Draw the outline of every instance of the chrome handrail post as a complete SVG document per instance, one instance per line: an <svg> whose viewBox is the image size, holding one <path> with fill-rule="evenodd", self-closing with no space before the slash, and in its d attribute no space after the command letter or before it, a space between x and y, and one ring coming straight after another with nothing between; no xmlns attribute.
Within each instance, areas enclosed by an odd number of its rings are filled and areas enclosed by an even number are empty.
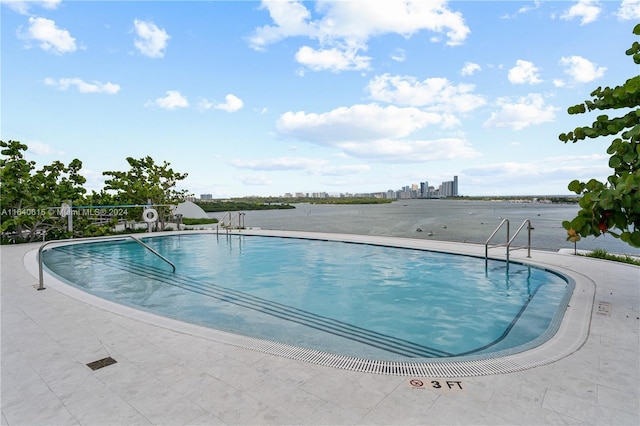
<svg viewBox="0 0 640 426"><path fill-rule="evenodd" d="M530 258L531 258L531 231L532 229L530 220L526 220L528 221L528 248L527 257Z"/></svg>
<svg viewBox="0 0 640 426"><path fill-rule="evenodd" d="M488 265L488 249L489 243L506 222L507 228L507 241L509 241L509 220L505 218L501 222L498 226L486 241L485 244L485 267L489 266ZM495 245L498 246L503 244L498 244L500 245Z"/></svg>

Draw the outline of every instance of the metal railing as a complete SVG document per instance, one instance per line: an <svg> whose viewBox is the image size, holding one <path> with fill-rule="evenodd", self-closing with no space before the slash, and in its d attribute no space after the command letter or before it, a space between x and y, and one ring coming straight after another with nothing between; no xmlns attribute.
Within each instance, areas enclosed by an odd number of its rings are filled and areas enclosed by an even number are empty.
<svg viewBox="0 0 640 426"><path fill-rule="evenodd" d="M244 221L245 212L238 212L233 213L231 212L226 212L220 220L220 226L224 228L231 229L244 229L245 226ZM234 227L234 222L237 218L237 225L238 226ZM229 222L225 223L225 221L228 217Z"/></svg>
<svg viewBox="0 0 640 426"><path fill-rule="evenodd" d="M509 219L503 219L502 221L487 240L485 244L485 267L488 267L488 249L495 247L506 246L506 256L507 268L509 263L509 256L510 250L522 248L527 248L527 257L531 258L531 230L534 229L531 225L531 221L529 219L525 219L524 221L510 239L509 223ZM526 246L511 247L513 242L525 225L527 225L528 233L528 241ZM507 239L505 244L495 244L489 247L489 243L498 232L506 223L507 230Z"/></svg>
<svg viewBox="0 0 640 426"><path fill-rule="evenodd" d="M488 255L489 243L502 227L506 224L507 230L507 237L506 239L508 245L509 241L509 220L505 218L501 222L498 226L490 236L485 243L485 267L489 266L488 265ZM496 244L491 246L492 247L496 247L501 246L506 244Z"/></svg>
<svg viewBox="0 0 640 426"><path fill-rule="evenodd" d="M101 237L83 238L81 242L88 241L104 241L111 240L115 241L130 238L154 254L167 263L172 267L172 273L175 273L176 269L175 265L165 257L139 239L131 235L126 235L122 236L109 236ZM43 269L43 257L42 255L45 247L51 244L58 243L64 243L68 240L56 240L52 241L48 241L41 245L38 251L39 275L39 285L36 290L44 290Z"/></svg>
<svg viewBox="0 0 640 426"><path fill-rule="evenodd" d="M527 252L527 257L530 258L531 256L531 230L533 229L531 226L531 222L529 219L525 219L521 225L514 234L512 238L508 242L506 248L506 259L508 265L509 259L509 253L511 249L525 248L526 247L528 251ZM527 224L528 234L528 242L526 246L510 247L514 240L520 232L524 227Z"/></svg>

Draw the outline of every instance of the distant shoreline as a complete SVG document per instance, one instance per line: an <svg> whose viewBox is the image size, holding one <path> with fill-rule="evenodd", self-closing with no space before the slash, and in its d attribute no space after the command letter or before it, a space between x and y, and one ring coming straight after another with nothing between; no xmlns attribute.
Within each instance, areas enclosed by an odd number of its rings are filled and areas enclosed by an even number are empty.
<svg viewBox="0 0 640 426"><path fill-rule="evenodd" d="M346 205L385 204L397 202L405 202L409 200L433 200L466 201L504 202L525 203L562 204L577 204L581 198L577 196L457 196L459 197L435 198L425 198L389 199L370 197L326 197L322 198L304 197L252 197L200 200L194 201L207 212L214 212L248 210L271 210L296 208L292 204L327 204Z"/></svg>

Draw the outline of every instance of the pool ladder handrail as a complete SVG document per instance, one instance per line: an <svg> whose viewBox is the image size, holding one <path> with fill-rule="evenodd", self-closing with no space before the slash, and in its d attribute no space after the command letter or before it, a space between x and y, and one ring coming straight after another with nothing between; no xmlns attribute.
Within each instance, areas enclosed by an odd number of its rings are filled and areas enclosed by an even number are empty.
<svg viewBox="0 0 640 426"><path fill-rule="evenodd" d="M509 230L510 226L509 224L509 220L505 218L501 222L488 239L485 243L485 267L489 266L488 265L488 255L489 243L502 227L506 224L507 230L507 242L504 244L495 244L491 246L491 248L496 247L502 246L506 246L506 255L507 267L509 263L509 253L511 249L528 248L527 257L530 258L531 242L531 230L535 228L531 228L531 221L526 218L511 238ZM524 227L526 225L528 225L528 242L526 246L512 247L512 243L517 236Z"/></svg>
<svg viewBox="0 0 640 426"><path fill-rule="evenodd" d="M488 255L489 243L502 227L506 224L507 230L507 243L508 245L509 237L509 220L505 218L501 222L485 242L485 267L489 266L488 265ZM490 247L498 247L506 244L495 244Z"/></svg>
<svg viewBox="0 0 640 426"><path fill-rule="evenodd" d="M165 257L139 239L131 235L126 235L122 236L109 236L97 237L83 238L82 241L89 241L112 240L117 241L117 240L129 238L141 245L167 263L172 267L172 273L175 273L176 269L175 265ZM42 254L46 246L50 244L67 242L70 240L54 240L52 241L48 241L41 245L38 251L39 275L39 285L36 290L44 290L43 271L43 258Z"/></svg>
<svg viewBox="0 0 640 426"><path fill-rule="evenodd" d="M518 249L523 248L527 248L527 258L531 258L531 230L534 229L531 225L531 221L529 219L525 219L518 229L516 231L513 236L508 242L506 248L506 259L508 265L509 259L509 254L510 250ZM528 241L526 246L522 246L512 247L511 246L514 240L520 232L524 227L527 224L528 236Z"/></svg>
<svg viewBox="0 0 640 426"><path fill-rule="evenodd" d="M227 229L227 231L230 229L244 229L244 217L245 213L241 211L238 211L233 214L230 212L225 213L220 220L220 226ZM234 228L234 220L237 219L237 227ZM225 220L228 216L229 221L225 226Z"/></svg>

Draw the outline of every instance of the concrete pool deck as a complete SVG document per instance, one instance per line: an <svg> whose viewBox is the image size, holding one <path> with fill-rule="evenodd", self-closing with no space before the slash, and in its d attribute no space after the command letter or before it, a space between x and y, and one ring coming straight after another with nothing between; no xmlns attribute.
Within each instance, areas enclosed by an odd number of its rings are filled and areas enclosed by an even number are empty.
<svg viewBox="0 0 640 426"><path fill-rule="evenodd" d="M595 288L584 344L554 362L513 373L466 377L415 377L363 373L322 366L242 348L221 341L170 328L164 324L118 314L80 300L52 288L36 291L37 278L26 256L41 245L36 243L1 247L1 368L2 425L135 424L198 425L221 424L582 424L640 425L640 267L564 254L535 251L527 262L567 272ZM424 240L408 240L422 248L484 256L484 246ZM93 371L85 364L110 356L118 363ZM525 250L512 251L511 259L525 261ZM373 242L389 243L394 237L366 237ZM491 257L503 257L504 248L490 250ZM289 236L309 236L308 232L277 232ZM271 235L272 231L243 231ZM398 238L405 245L408 239Z"/></svg>

